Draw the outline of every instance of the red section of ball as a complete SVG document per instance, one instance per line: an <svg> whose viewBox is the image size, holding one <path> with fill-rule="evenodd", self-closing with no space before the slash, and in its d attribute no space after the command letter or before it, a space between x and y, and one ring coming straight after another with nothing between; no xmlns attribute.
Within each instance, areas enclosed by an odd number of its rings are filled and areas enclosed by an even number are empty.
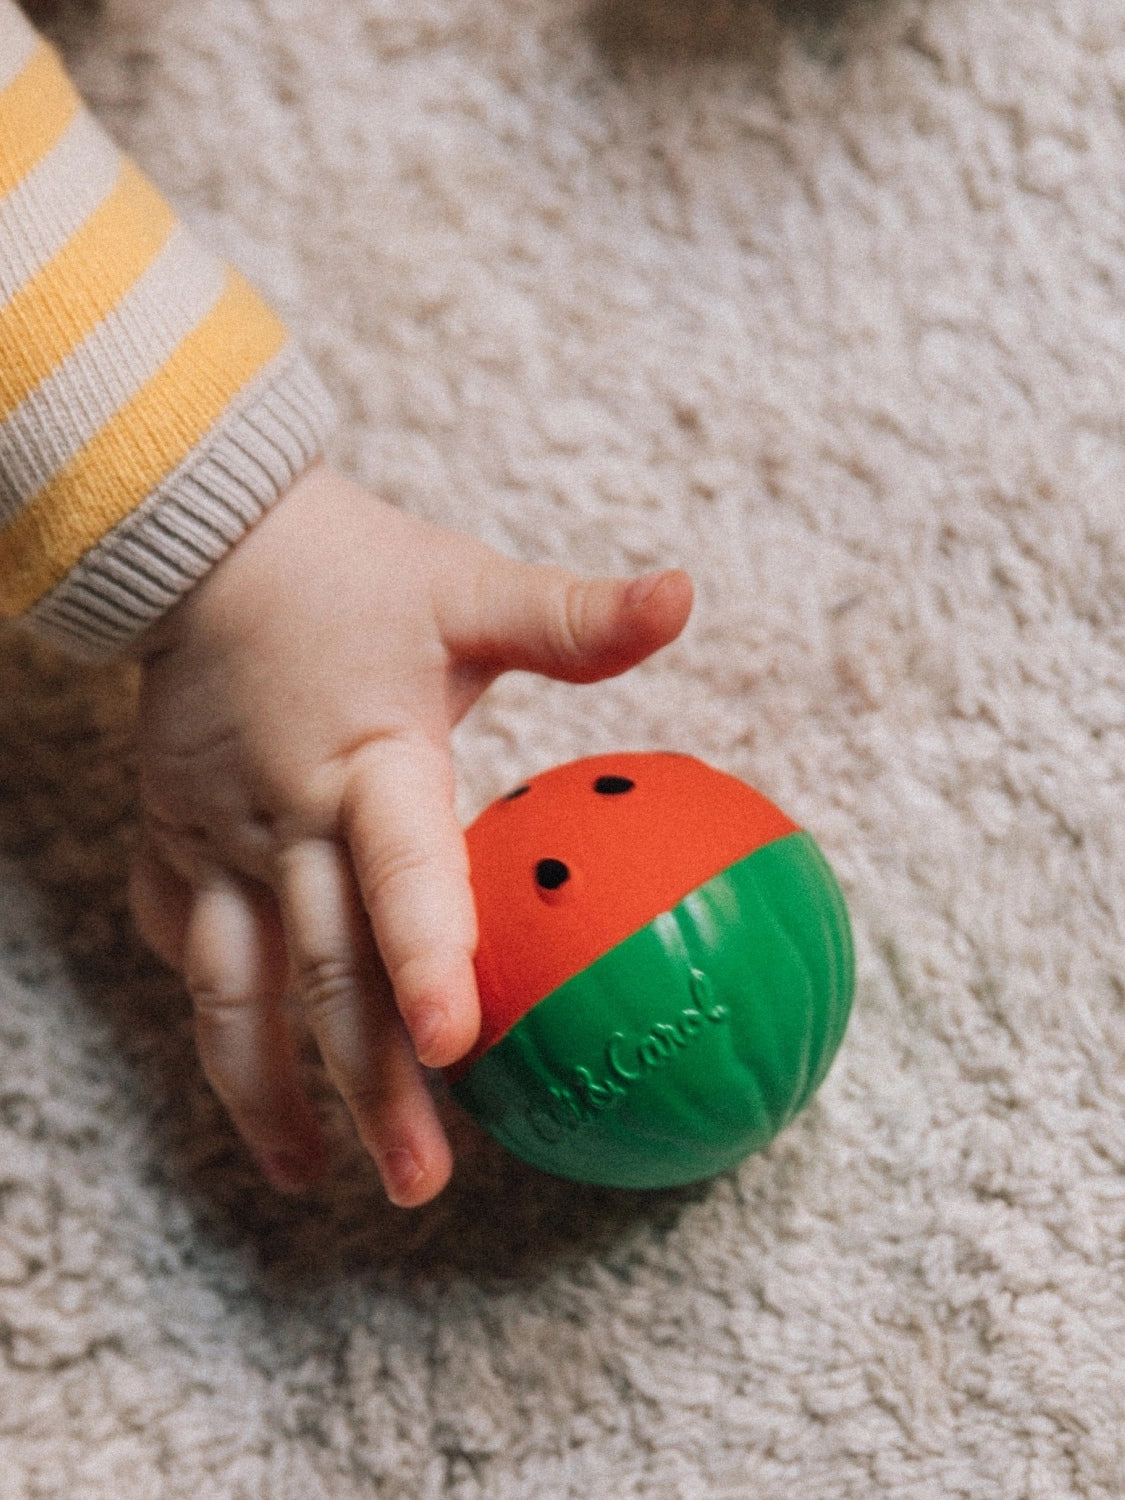
<svg viewBox="0 0 1125 1500"><path fill-rule="evenodd" d="M466 834L481 934L476 960L483 1015L481 1038L458 1072L468 1067L538 1001L710 878L765 844L796 831L796 825L754 788L687 755L652 752L614 754L583 759L546 771L486 808Z"/></svg>

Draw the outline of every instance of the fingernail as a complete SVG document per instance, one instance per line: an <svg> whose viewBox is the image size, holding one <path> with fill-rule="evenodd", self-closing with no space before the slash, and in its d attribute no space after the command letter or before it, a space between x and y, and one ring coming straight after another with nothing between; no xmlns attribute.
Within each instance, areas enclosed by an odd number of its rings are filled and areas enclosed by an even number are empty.
<svg viewBox="0 0 1125 1500"><path fill-rule="evenodd" d="M426 1066L431 1066L447 1027L447 1014L443 1007L436 1005L430 1005L422 1008L411 1021L411 1036L419 1061Z"/></svg>
<svg viewBox="0 0 1125 1500"><path fill-rule="evenodd" d="M316 1173L305 1159L297 1153L289 1151L278 1151L261 1157L262 1170L273 1187L282 1193L295 1194L305 1191L312 1186L316 1179Z"/></svg>
<svg viewBox="0 0 1125 1500"><path fill-rule="evenodd" d="M628 608L639 608L649 600L661 585L666 576L666 570L659 570L641 576L631 582L628 587L625 594L625 602Z"/></svg>
<svg viewBox="0 0 1125 1500"><path fill-rule="evenodd" d="M413 1153L408 1148L401 1147L388 1150L380 1159L380 1172L386 1192L391 1201L399 1206L405 1206L404 1200L409 1196L410 1191L422 1175L422 1169Z"/></svg>

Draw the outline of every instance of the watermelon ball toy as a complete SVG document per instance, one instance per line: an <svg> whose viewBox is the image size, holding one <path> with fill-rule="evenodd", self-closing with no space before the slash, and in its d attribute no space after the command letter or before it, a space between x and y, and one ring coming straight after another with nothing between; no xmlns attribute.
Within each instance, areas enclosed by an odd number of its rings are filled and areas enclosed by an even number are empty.
<svg viewBox="0 0 1125 1500"><path fill-rule="evenodd" d="M455 1097L500 1144L540 1169L579 1181L625 1188L668 1188L720 1173L767 1144L806 1104L823 1079L844 1034L855 979L851 933L841 890L814 840L753 788L684 754L624 753L582 759L542 773L486 808L466 833L480 925L476 969L483 1011L482 1034L470 1055L448 1074Z"/></svg>

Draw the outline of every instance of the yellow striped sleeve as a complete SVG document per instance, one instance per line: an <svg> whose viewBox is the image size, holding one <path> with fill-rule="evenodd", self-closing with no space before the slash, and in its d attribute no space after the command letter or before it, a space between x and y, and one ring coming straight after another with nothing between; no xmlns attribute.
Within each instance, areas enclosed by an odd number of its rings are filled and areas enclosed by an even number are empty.
<svg viewBox="0 0 1125 1500"><path fill-rule="evenodd" d="M78 109L78 100L55 54L45 42L39 41L23 70L0 93L0 194L8 194L38 164L62 136Z"/></svg>
<svg viewBox="0 0 1125 1500"><path fill-rule="evenodd" d="M122 650L207 571L319 454L332 415L327 395L277 318L238 273L224 267L190 237L151 183L116 149L79 102L54 52L41 41L9 0L0 0L0 612L78 655L105 656Z"/></svg>
<svg viewBox="0 0 1125 1500"><path fill-rule="evenodd" d="M130 162L123 161L116 186L64 248L0 311L0 421L5 420L66 357L72 353L118 305L165 245L175 221L172 213L156 191Z"/></svg>
<svg viewBox="0 0 1125 1500"><path fill-rule="evenodd" d="M287 338L283 326L236 273L231 272L223 296L160 370L22 510L0 536L0 612L9 617L22 613L65 576L79 559L141 504L166 475L182 464L213 428L244 385L281 351Z"/></svg>

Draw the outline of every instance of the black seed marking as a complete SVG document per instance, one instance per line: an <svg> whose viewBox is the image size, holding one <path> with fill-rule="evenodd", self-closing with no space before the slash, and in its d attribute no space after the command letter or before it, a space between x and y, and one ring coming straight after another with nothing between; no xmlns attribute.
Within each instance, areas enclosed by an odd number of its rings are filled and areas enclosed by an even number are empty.
<svg viewBox="0 0 1125 1500"><path fill-rule="evenodd" d="M503 796L502 800L507 801L515 800L530 792L530 787L527 783L516 788Z"/></svg>
<svg viewBox="0 0 1125 1500"><path fill-rule="evenodd" d="M551 858L539 860L536 869L536 882L543 889L552 891L558 889L570 879L570 872L566 864L559 860Z"/></svg>
<svg viewBox="0 0 1125 1500"><path fill-rule="evenodd" d="M621 776L606 775L597 778L593 785L596 793L609 796L620 795L631 791L635 785L634 781Z"/></svg>

